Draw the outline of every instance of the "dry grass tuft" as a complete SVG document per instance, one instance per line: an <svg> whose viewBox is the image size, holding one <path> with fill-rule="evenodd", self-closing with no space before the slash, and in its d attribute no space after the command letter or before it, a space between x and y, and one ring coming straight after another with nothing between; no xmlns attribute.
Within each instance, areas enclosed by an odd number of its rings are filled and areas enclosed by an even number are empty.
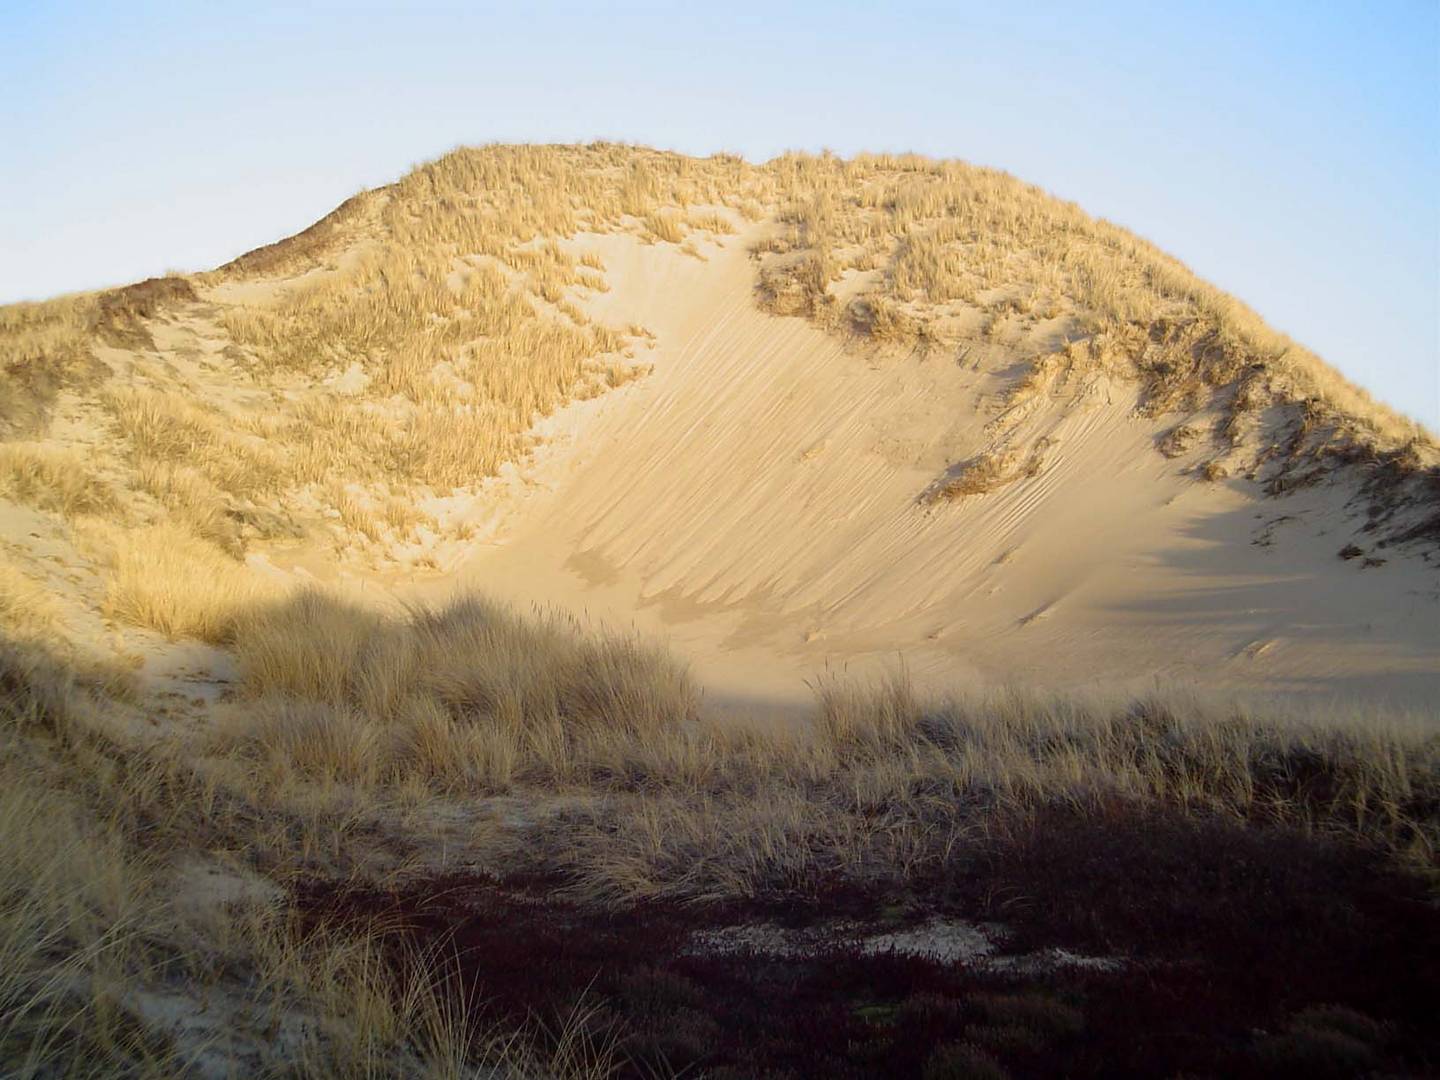
<svg viewBox="0 0 1440 1080"><path fill-rule="evenodd" d="M696 695L682 667L661 650L635 638L591 632L570 618L554 614L523 620L504 607L472 596L459 597L439 609L417 608L401 620L360 609L311 590L278 605L259 608L236 624L234 646L248 692L270 702L303 701L304 768L361 783L410 775L445 788L464 782L492 790L506 788L515 778L566 778L613 766L616 747L659 741L693 715ZM289 760L294 750L285 740L288 720L231 733L228 743L255 759Z"/></svg>
<svg viewBox="0 0 1440 1080"><path fill-rule="evenodd" d="M61 619L58 605L52 593L9 561L2 561L0 565L0 624L13 639L55 641L60 640Z"/></svg>
<svg viewBox="0 0 1440 1080"><path fill-rule="evenodd" d="M1194 425L1180 424L1167 430L1157 441L1157 447L1166 458L1176 458L1188 453L1202 433Z"/></svg>
<svg viewBox="0 0 1440 1080"><path fill-rule="evenodd" d="M91 474L88 462L78 451L63 450L37 443L0 443L0 494L26 504L67 517L113 513L118 509L114 491L105 483Z"/></svg>
<svg viewBox="0 0 1440 1080"><path fill-rule="evenodd" d="M109 1000L103 987L140 962L137 935L157 930L147 865L130 855L118 831L87 823L73 800L46 788L11 761L0 767L0 985L0 1054L10 1075L112 1075L165 1076L178 1066L164 1039L148 1033Z"/></svg>
<svg viewBox="0 0 1440 1080"><path fill-rule="evenodd" d="M953 501L972 495L990 493L1017 481L1035 477L1044 469L1047 456L1054 445L1053 440L1043 437L1028 447L1003 447L989 450L952 469L951 474L933 486L924 497L926 502Z"/></svg>
<svg viewBox="0 0 1440 1080"><path fill-rule="evenodd" d="M0 307L0 420L0 429L15 435L40 433L56 398L63 387L88 384L99 378L103 369L93 354L92 328L98 307L94 294L82 294L39 303L24 303Z"/></svg>
<svg viewBox="0 0 1440 1080"><path fill-rule="evenodd" d="M166 747L118 742L102 718L109 704L82 691L65 667L36 650L18 651L0 642L0 960L0 1055L7 1075L172 1077L178 1075L427 1076L491 1075L575 1077L613 1072L613 1047L594 1041L588 1015L577 1011L542 1051L534 1032L493 1029L472 998L451 993L451 958L437 951L411 951L383 919L321 927L290 906L285 893L242 865L271 838L240 802ZM307 753L303 712L296 711L284 737L297 755ZM217 874L246 888L206 900L206 882ZM206 848L240 844L228 871ZM303 851L286 847L294 821L280 825L284 858L299 862Z"/></svg>
<svg viewBox="0 0 1440 1080"><path fill-rule="evenodd" d="M86 389L103 380L110 372L96 357L95 345L150 348L153 344L144 322L161 311L196 298L192 285L182 278L167 277L96 293L77 294L39 303L20 303L0 307L0 431L15 435L42 433L58 395L65 388Z"/></svg>
<svg viewBox="0 0 1440 1080"><path fill-rule="evenodd" d="M927 878L984 850L988 833L1047 809L1098 823L1118 805L1205 821L1216 818L1254 827L1299 827L1386 848L1419 865L1433 865L1440 826L1433 810L1439 764L1435 739L1385 728L1273 722L1215 712L1176 700L1104 705L1006 694L968 701L921 701L900 678L875 687L822 686L814 740L799 743L773 738L714 744L709 752L725 756L705 771L655 772L643 794L605 805L543 840L544 859L559 859L584 896L616 902L658 897L697 899L794 894L838 880L889 887Z"/></svg>
<svg viewBox="0 0 1440 1080"><path fill-rule="evenodd" d="M275 588L213 545L175 524L166 522L125 533L113 555L113 565L105 601L105 613L115 618L160 632L169 638L192 637L217 644L229 641L244 613L275 594Z"/></svg>
<svg viewBox="0 0 1440 1080"><path fill-rule="evenodd" d="M510 870L565 875L577 893L592 900L719 899L803 891L837 878L868 885L914 881L965 857L991 828L1051 808L1084 818L1122 806L1247 825L1300 827L1387 849L1419 864L1435 859L1440 745L1421 734L1376 725L1266 720L1176 697L1127 703L1002 694L961 699L923 699L898 674L873 687L844 681L819 684L814 725L801 732L717 725L694 716L694 695L682 670L662 653L631 638L602 635L553 616L525 619L473 596L401 617L362 613L312 593L264 611L234 638L255 708L235 718L216 748L250 765L253 788L277 799L293 783L440 796L508 791L524 793L535 811L515 834L492 839ZM557 818L543 809L559 794L571 809Z"/></svg>
<svg viewBox="0 0 1440 1080"><path fill-rule="evenodd" d="M212 481L198 470L182 465L176 465L143 457L137 467L136 486L156 500L169 514L172 520L202 540L213 544L233 556L239 556L244 548L240 527L226 497Z"/></svg>
<svg viewBox="0 0 1440 1080"><path fill-rule="evenodd" d="M658 241L679 244L685 237L681 221L676 215L666 212L655 212L646 216L644 224L647 235Z"/></svg>

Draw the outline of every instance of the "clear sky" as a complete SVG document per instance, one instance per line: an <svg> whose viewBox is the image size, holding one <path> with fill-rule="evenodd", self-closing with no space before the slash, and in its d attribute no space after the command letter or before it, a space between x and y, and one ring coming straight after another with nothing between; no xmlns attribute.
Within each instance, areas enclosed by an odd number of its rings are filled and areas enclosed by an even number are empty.
<svg viewBox="0 0 1440 1080"><path fill-rule="evenodd" d="M144 3L90 4L0 0L0 302L124 282L167 269L202 269L306 226L356 190L384 182L461 142L616 139L699 153L731 149L759 161L785 149L910 150L1004 168L1147 236L1392 404L1440 427L1440 2L1103 3L946 3L481 4Z"/></svg>

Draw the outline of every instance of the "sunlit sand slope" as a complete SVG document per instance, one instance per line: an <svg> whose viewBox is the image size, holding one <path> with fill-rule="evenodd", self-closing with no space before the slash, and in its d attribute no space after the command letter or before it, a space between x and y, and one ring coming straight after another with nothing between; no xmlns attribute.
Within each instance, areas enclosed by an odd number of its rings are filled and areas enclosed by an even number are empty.
<svg viewBox="0 0 1440 1080"><path fill-rule="evenodd" d="M1440 610L1434 571L1418 558L1393 558L1378 566L1337 556L1352 526L1343 491L1312 489L1279 500L1257 497L1245 482L1204 482L1153 448L1165 425L1136 416L1122 387L1094 386L1081 402L1057 402L1025 420L1050 449L1037 471L995 491L935 503L923 497L933 478L981 447L1011 378L1005 364L975 366L947 354L878 354L856 348L798 318L766 315L753 302L753 267L742 242L707 248L705 262L620 236L584 240L609 266L612 291L594 302L596 317L639 321L656 333L651 375L558 422L556 439L528 470L535 483L503 504L509 525L465 561L454 576L523 601L549 601L667 634L722 699L803 698L806 679L827 668L868 669L904 663L919 679L1140 687L1155 679L1212 688L1370 696L1419 704L1440 688Z"/></svg>

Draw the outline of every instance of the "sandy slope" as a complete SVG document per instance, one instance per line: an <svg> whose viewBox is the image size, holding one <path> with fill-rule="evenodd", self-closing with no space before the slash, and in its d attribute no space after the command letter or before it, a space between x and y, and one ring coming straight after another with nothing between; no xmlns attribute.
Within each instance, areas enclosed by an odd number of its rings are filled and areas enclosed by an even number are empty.
<svg viewBox="0 0 1440 1080"><path fill-rule="evenodd" d="M902 665L920 682L942 687L1004 684L1130 693L1158 682L1225 692L1296 694L1425 709L1440 699L1440 578L1415 550L1387 549L1384 566L1336 557L1358 525L1341 481L1272 500L1247 480L1202 483L1189 470L1207 451L1169 460L1155 450L1156 435L1171 423L1134 416L1135 387L1092 380L1066 398L1042 395L1011 416L1000 411L1026 356L1055 347L1063 325L1038 321L1018 340L904 355L859 348L801 318L770 316L756 306L750 245L769 225L703 247L705 260L625 234L583 235L569 246L601 255L611 291L573 295L605 326L643 325L655 334L649 375L539 421L540 448L522 466L507 465L474 496L462 492L425 506L441 521L469 520L473 533L433 535L423 551L378 553L366 563L342 557L318 535L297 549L283 541L252 550L249 562L267 572L340 581L373 599L443 596L470 584L525 606L551 604L662 637L693 664L712 705L763 714L810 704L809 683L826 671L871 673ZM150 681L181 698L213 696L233 673L223 652L100 619L104 583L58 525L10 503L0 508L0 542L44 566L70 635L143 658ZM157 358L195 400L225 408L258 392L241 378L207 307L195 305L150 323ZM930 504L921 497L947 469L993 444L996 423L1029 447L1048 439L1049 450L1037 474L986 494ZM108 436L91 402L63 397L49 438L79 449ZM121 381L133 378L138 354L107 347L100 353ZM270 297L278 284L219 285L211 299L224 302L237 287ZM435 574L412 556L433 557L447 572Z"/></svg>
<svg viewBox="0 0 1440 1080"><path fill-rule="evenodd" d="M1291 692L1419 706L1440 696L1440 580L1416 558L1396 557L1372 569L1338 559L1345 494L1321 488L1280 500L1255 498L1253 485L1198 482L1152 449L1158 425L1135 417L1100 384L1079 401L1055 403L1024 421L1056 442L1041 474L989 494L929 507L917 498L940 471L980 447L1008 374L939 355L882 358L858 353L799 318L777 318L756 310L744 236L700 260L624 236L585 238L606 259L612 290L590 306L610 321L638 320L657 334L651 377L551 419L549 445L487 513L501 525L450 576L413 587L427 596L472 583L525 604L551 603L662 635L693 662L713 701L736 706L808 701L805 680L824 670L875 670L901 662L922 681L1142 688L1155 680L1226 691Z"/></svg>

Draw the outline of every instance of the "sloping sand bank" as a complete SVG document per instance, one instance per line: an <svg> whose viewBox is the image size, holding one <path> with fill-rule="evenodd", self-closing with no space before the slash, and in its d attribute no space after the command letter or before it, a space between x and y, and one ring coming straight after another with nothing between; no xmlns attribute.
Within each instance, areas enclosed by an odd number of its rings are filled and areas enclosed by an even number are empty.
<svg viewBox="0 0 1440 1080"><path fill-rule="evenodd" d="M808 702L807 681L826 671L869 672L903 664L922 684L1013 683L1135 692L1157 681L1202 689L1419 706L1440 696L1440 580L1419 558L1393 557L1378 567L1341 559L1346 491L1321 486L1281 499L1260 498L1245 481L1202 482L1153 449L1161 424L1132 415L1123 389L1092 384L1081 399L1056 400L1023 420L1052 447L1038 472L994 492L929 505L921 497L937 475L982 447L1010 377L1004 368L978 367L946 350L892 357L854 349L799 318L765 315L753 303L754 272L742 237L706 249L706 261L620 235L584 239L607 264L612 290L589 305L601 319L639 322L656 334L652 375L598 400L573 406L545 423L548 443L488 513L494 531L451 575L415 587L430 596L473 584L523 604L552 604L663 637L691 660L712 701L735 707Z"/></svg>

